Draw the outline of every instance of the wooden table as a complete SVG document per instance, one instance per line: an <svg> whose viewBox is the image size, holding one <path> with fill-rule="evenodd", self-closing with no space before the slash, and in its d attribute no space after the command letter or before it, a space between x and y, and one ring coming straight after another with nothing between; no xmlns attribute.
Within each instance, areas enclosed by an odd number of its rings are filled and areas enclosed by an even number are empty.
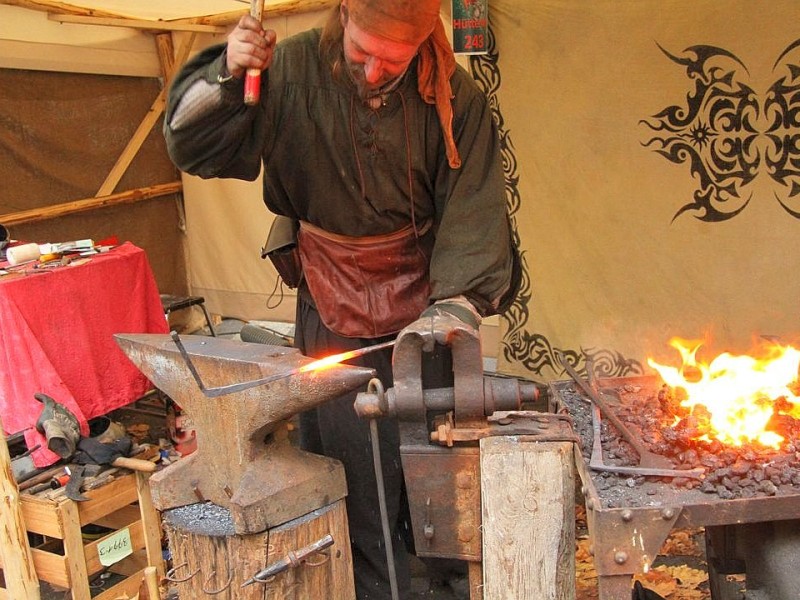
<svg viewBox="0 0 800 600"><path fill-rule="evenodd" d="M41 443L41 449L33 452L34 464L39 467L50 465L59 457L46 449L46 440L33 428L43 406L33 398L35 393L45 393L72 411L81 423L83 436L88 434L88 420L130 403L153 387L120 350L112 336L116 333L167 333L168 329L156 284L145 252L131 243L125 243L105 253L93 255L89 261L46 269L32 269L0 277L0 414L7 434L23 432L29 448Z"/></svg>

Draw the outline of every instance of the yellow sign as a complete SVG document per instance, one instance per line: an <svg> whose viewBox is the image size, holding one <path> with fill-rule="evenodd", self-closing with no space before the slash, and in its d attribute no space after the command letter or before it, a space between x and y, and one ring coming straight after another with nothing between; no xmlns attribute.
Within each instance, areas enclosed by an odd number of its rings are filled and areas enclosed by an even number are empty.
<svg viewBox="0 0 800 600"><path fill-rule="evenodd" d="M98 543L97 547L100 563L104 566L111 566L126 557L132 554L133 551L129 528L125 528L120 530Z"/></svg>

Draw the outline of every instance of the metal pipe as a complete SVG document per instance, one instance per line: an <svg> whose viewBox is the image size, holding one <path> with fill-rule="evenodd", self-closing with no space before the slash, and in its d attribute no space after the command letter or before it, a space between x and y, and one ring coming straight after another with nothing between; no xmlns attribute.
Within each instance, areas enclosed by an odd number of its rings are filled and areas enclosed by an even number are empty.
<svg viewBox="0 0 800 600"><path fill-rule="evenodd" d="M386 552L387 563L391 590L392 600L399 600L399 594L394 560L392 536L388 517L379 442L379 434L377 420L373 418L369 420L370 428L370 433L374 466L383 534ZM384 390L382 382L377 378L373 378L368 384L368 392L380 398L384 398Z"/></svg>

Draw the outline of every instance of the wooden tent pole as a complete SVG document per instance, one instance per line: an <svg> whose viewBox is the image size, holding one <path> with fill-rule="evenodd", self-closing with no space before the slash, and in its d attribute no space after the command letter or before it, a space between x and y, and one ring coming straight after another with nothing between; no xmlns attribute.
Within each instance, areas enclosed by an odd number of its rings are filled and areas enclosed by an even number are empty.
<svg viewBox="0 0 800 600"><path fill-rule="evenodd" d="M149 199L176 193L182 190L182 184L179 180L171 183L154 185L100 197L95 197L22 211L0 215L0 222L7 226L31 223L64 216L104 207L125 204L129 204Z"/></svg>

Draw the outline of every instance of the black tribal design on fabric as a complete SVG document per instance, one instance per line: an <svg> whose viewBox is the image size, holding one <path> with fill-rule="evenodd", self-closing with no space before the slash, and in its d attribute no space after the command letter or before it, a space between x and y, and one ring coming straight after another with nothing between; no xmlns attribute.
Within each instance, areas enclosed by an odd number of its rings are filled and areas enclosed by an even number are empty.
<svg viewBox="0 0 800 600"><path fill-rule="evenodd" d="M519 364L539 377L549 369L563 375L567 371L559 364L554 348L545 335L527 331L533 295L526 252L521 252L522 266L522 281L520 290L513 304L502 316L508 325L501 344L501 353L506 360ZM505 180L505 188L514 241L518 246L520 241L516 217L521 207L516 153L499 105L498 92L502 80L498 64L499 58L490 18L488 32L488 54L470 56L470 69L472 75L489 100L492 112L499 131ZM578 351L562 350L567 360L579 370L585 372L585 366L579 366L585 357L591 357L598 375L605 377L627 376L643 373L642 365L634 360L627 359L615 351L607 349L583 349Z"/></svg>
<svg viewBox="0 0 800 600"><path fill-rule="evenodd" d="M685 212L691 212L697 219L708 222L721 222L734 218L746 208L753 198L753 183L769 177L774 197L789 215L800 220L800 63L800 39L787 46L774 63L772 82L768 89L757 90L747 84L752 76L746 65L731 52L714 46L698 45L685 49L682 56L675 56L659 45L660 49L669 59L685 68L687 77L694 82L694 91L687 94L684 106L673 105L639 122L656 134L642 143L675 164L688 164L691 176L698 180L692 201L685 204L674 214L673 221Z"/></svg>

